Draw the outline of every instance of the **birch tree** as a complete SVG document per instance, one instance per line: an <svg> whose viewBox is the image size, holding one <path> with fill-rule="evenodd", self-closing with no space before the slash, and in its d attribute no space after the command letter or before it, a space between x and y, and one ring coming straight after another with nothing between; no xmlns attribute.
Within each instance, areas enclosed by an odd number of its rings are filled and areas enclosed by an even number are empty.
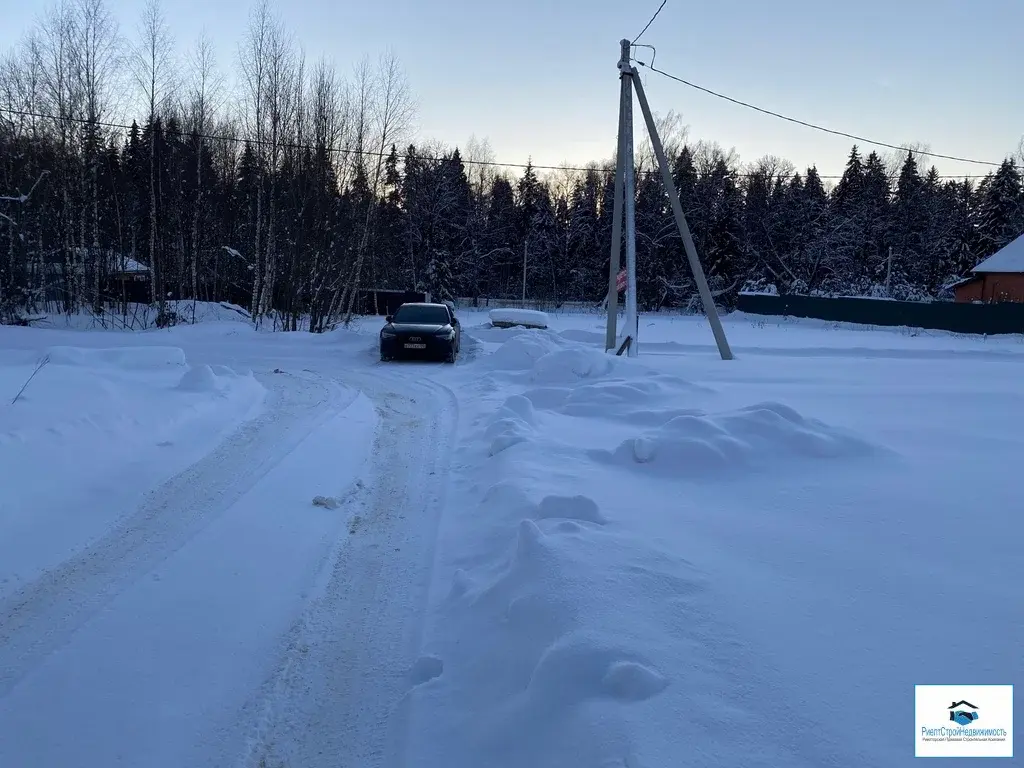
<svg viewBox="0 0 1024 768"><path fill-rule="evenodd" d="M335 294L341 273L339 261L331 257L335 253L333 228L337 218L335 200L344 163L334 163L346 144L348 130L351 126L348 93L334 71L323 59L312 70L308 96L310 137L313 145L313 165L311 182L313 190L313 218L326 223L312 238L310 255L311 265L308 275L311 318L310 330L323 331L329 318L331 299Z"/></svg>
<svg viewBox="0 0 1024 768"><path fill-rule="evenodd" d="M240 50L239 60L243 79L243 117L246 135L254 149L257 160L256 177L256 206L252 228L253 234L251 267L253 280L251 310L255 317L259 312L264 271L263 266L264 192L266 126L267 96L270 58L275 34L275 23L267 0L260 0L251 15L246 38Z"/></svg>
<svg viewBox="0 0 1024 768"><path fill-rule="evenodd" d="M157 126L160 114L173 95L174 74L172 54L173 44L159 0L147 0L142 15L139 31L139 40L133 53L135 78L142 94L150 128L149 165L149 241L148 246L151 298L158 306L158 321L166 321L166 293L164 287L161 257L158 247L159 220L157 202Z"/></svg>
<svg viewBox="0 0 1024 768"><path fill-rule="evenodd" d="M74 187L77 177L74 166L78 156L76 143L81 119L81 94L74 79L75 63L75 15L71 6L65 3L50 10L41 23L45 109L55 124L58 144L55 172L60 201L59 212L59 236L64 257L65 289L62 297L64 310L70 314L77 308L81 293L79 262L74 239L73 200L76 196Z"/></svg>
<svg viewBox="0 0 1024 768"><path fill-rule="evenodd" d="M365 137L367 128L371 126L375 133L370 154L373 159L373 169L370 186L370 197L367 207L352 277L348 287L344 321L346 326L350 323L356 295L359 289L363 268L370 245L373 214L381 186L383 166L387 148L392 144L397 144L409 128L415 113L415 108L406 77L396 57L390 53L381 58L374 78L368 90L372 98L369 114L372 121L368 127L365 120L361 119L360 133ZM368 103L361 95L361 103L364 107Z"/></svg>
<svg viewBox="0 0 1024 768"><path fill-rule="evenodd" d="M118 33L116 24L101 0L78 0L77 10L76 73L83 100L83 116L84 122L82 178L81 188L89 190L90 207L89 228L90 232L88 252L91 256L93 304L94 311L101 311L101 290L102 280L109 266L103 252L100 240L100 204L99 173L103 140L100 124L107 116L110 94L109 87L118 59ZM82 216L82 229L86 229L86 218Z"/></svg>
<svg viewBox="0 0 1024 768"><path fill-rule="evenodd" d="M189 57L190 77L187 94L188 102L186 108L188 128L195 137L195 172L196 190L191 225L191 240L189 277L191 293L193 300L193 323L195 319L195 302L199 295L198 276L200 259L204 243L202 221L204 213L204 195L207 180L203 176L206 141L205 136L212 132L222 93L223 79L217 70L215 54L211 40L204 32L198 39Z"/></svg>
<svg viewBox="0 0 1024 768"><path fill-rule="evenodd" d="M266 160L266 169L269 179L266 251L264 262L264 273L255 314L257 322L271 311L275 288L278 255L277 226L278 182L283 146L287 141L287 132L295 116L296 101L295 97L296 57L289 38L280 22L274 22L268 28L265 106L268 123L266 134L267 145Z"/></svg>

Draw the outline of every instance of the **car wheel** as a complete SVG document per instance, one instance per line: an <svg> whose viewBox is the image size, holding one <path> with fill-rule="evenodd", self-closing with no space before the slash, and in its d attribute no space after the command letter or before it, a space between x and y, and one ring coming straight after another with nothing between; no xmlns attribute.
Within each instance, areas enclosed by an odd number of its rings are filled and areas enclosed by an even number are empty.
<svg viewBox="0 0 1024 768"><path fill-rule="evenodd" d="M445 360L446 363L452 364L456 362L457 351L454 346L450 348Z"/></svg>

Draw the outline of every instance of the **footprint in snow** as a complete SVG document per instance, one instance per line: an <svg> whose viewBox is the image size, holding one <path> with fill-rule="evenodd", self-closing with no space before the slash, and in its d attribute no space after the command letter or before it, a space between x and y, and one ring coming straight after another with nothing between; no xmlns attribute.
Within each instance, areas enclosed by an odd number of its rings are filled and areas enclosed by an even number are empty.
<svg viewBox="0 0 1024 768"><path fill-rule="evenodd" d="M444 665L442 659L434 656L425 656L419 658L414 664L410 673L410 678L414 685L422 685L440 676L443 672Z"/></svg>

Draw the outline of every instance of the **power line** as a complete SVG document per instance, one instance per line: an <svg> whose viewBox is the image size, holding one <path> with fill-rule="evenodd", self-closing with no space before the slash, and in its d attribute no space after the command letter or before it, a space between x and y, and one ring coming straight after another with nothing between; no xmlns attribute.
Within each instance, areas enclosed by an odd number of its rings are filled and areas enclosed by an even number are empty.
<svg viewBox="0 0 1024 768"><path fill-rule="evenodd" d="M213 142L240 143L258 146L274 146L283 149L314 150L318 148L314 145L283 142L274 142L264 139L244 138L233 136L214 135L181 130L169 131L165 129L165 134L182 137L194 137ZM128 131L132 129L131 125L90 119L69 117L63 118L53 115L9 108L0 106L0 112L26 117L83 124ZM599 172L614 172L606 169L504 162L462 159L463 164L468 165L484 166L557 171L562 170L586 172L592 170ZM381 159L386 159L391 153L345 147L323 147L328 153L359 156ZM439 162L447 159L442 157L418 155L416 159Z"/></svg>
<svg viewBox="0 0 1024 768"><path fill-rule="evenodd" d="M667 0L662 0L661 4L652 17L637 36L636 36L632 42L635 46L639 41L657 18L667 3Z"/></svg>
<svg viewBox="0 0 1024 768"><path fill-rule="evenodd" d="M587 173L592 172L605 175L614 174L615 168L585 167L562 165L538 165L530 163L517 163L477 160L468 160L461 157L462 164L475 166L576 172ZM0 106L0 112L26 117L91 125L127 131L132 129L131 125L112 122L69 117L63 118L53 115ZM260 146L266 145L274 146L274 142L262 139L250 139L233 136L214 135L181 130L171 131L164 130L166 135L185 137L194 137L212 142L239 143ZM381 159L386 159L391 153L386 153L343 147L323 147L328 153L359 156ZM279 142L275 145L282 149L293 149L314 151L318 149L315 145ZM939 175L940 179L980 179L986 176ZM421 155L416 159L441 163L448 158ZM840 180L842 175L819 175L820 180ZM737 178L748 178L758 175L751 173L735 173ZM646 174L656 174L655 169L640 172Z"/></svg>
<svg viewBox="0 0 1024 768"><path fill-rule="evenodd" d="M651 71L705 93L741 106L787 121L820 131L854 140L863 143L901 151L907 150L908 148L889 143L872 140L849 133L832 129L791 117L730 97L671 74L639 60L633 59L639 64L646 67ZM1001 163L973 159L947 155L920 150L912 150L915 154L965 163L998 167Z"/></svg>

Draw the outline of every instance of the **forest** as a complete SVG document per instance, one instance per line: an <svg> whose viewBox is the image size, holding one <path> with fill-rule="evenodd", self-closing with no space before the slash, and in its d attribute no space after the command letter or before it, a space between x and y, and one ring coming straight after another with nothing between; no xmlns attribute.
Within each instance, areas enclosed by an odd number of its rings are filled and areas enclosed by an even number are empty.
<svg viewBox="0 0 1024 768"><path fill-rule="evenodd" d="M161 324L177 320L163 309L170 298L226 301L245 306L253 316L283 318L285 326L322 330L350 317L360 288L428 290L434 298L489 298L601 303L607 291L615 158L596 160L585 168L542 169L498 163L486 141L472 139L461 148L415 137L415 101L399 59L391 55L359 62L344 76L323 59L311 62L265 0L253 8L237 55L224 68L207 37L180 51L157 0L145 5L138 29L125 38L103 0L63 0L0 59L0 322L16 322L28 312L111 312L139 296L159 307ZM852 146L841 178L822 179L815 167L799 170L779 156L747 162L710 140L692 140L674 112L658 118L684 211L717 302L728 309L741 290L922 300L943 297L945 288L1024 230L1024 188L1014 155L984 176L945 178L913 149L888 154ZM647 312L669 306L701 310L682 245L649 146L636 146L637 303Z"/></svg>

